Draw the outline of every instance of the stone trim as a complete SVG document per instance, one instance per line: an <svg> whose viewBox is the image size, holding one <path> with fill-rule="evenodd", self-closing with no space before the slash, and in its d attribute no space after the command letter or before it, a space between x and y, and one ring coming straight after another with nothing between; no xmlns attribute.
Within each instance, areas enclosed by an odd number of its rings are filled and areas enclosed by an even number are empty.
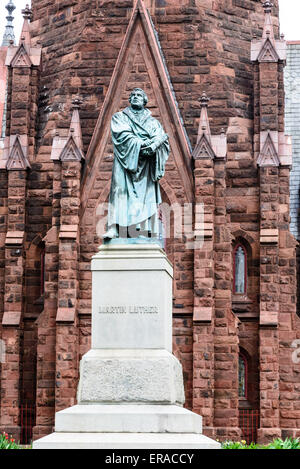
<svg viewBox="0 0 300 469"><path fill-rule="evenodd" d="M7 311L9 312L4 312L4 313L2 321L2 326L19 326L21 322L21 318L22 314L21 311Z"/></svg>
<svg viewBox="0 0 300 469"><path fill-rule="evenodd" d="M279 317L278 319L279 314L278 312L262 311L260 313L260 322L259 320L260 326L278 327L278 325Z"/></svg>
<svg viewBox="0 0 300 469"><path fill-rule="evenodd" d="M278 244L279 238L279 230L277 229L261 229L260 234L260 243L263 244Z"/></svg>
<svg viewBox="0 0 300 469"><path fill-rule="evenodd" d="M25 235L24 231L8 231L6 235L5 244L8 245L18 245L22 246L24 241L24 237Z"/></svg>
<svg viewBox="0 0 300 469"><path fill-rule="evenodd" d="M202 307L195 307L194 309L193 322L209 322L209 324L212 320L213 314L213 308L211 307L206 307L208 308Z"/></svg>
<svg viewBox="0 0 300 469"><path fill-rule="evenodd" d="M18 135L17 134L13 145L10 152L6 165L6 169L9 170L25 170L28 168L30 168L30 164L24 153L20 140L20 136Z"/></svg>
<svg viewBox="0 0 300 469"><path fill-rule="evenodd" d="M76 225L61 225L60 229L59 238L62 239L76 239L77 237L78 230L78 226Z"/></svg>
<svg viewBox="0 0 300 469"><path fill-rule="evenodd" d="M75 308L59 308L57 312L56 321L58 323L74 323L76 313Z"/></svg>

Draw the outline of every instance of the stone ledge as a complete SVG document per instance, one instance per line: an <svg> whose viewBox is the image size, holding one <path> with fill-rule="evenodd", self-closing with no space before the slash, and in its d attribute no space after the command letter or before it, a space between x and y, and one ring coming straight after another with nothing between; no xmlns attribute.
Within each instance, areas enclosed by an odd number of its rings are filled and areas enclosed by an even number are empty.
<svg viewBox="0 0 300 469"><path fill-rule="evenodd" d="M260 243L263 244L277 244L279 240L279 230L277 229L261 229L260 234Z"/></svg>
<svg viewBox="0 0 300 469"><path fill-rule="evenodd" d="M277 327L279 319L278 318L278 312L262 311L260 313L260 326L266 326Z"/></svg>
<svg viewBox="0 0 300 469"><path fill-rule="evenodd" d="M60 228L59 238L62 239L75 239L77 238L78 226L76 225L62 225Z"/></svg>
<svg viewBox="0 0 300 469"><path fill-rule="evenodd" d="M115 270L120 271L129 271L133 270L138 271L166 271L173 279L173 268L165 253L158 244L150 244L145 243L141 244L107 244L101 245L97 254L92 257L92 270L109 271Z"/></svg>
<svg viewBox="0 0 300 469"><path fill-rule="evenodd" d="M22 313L18 311L17 312L13 311L7 311L9 312L4 312L2 320L2 326L19 326L21 321L21 315Z"/></svg>
<svg viewBox="0 0 300 469"><path fill-rule="evenodd" d="M58 323L73 323L75 319L75 308L59 308L57 312L56 321Z"/></svg>
<svg viewBox="0 0 300 469"><path fill-rule="evenodd" d="M196 322L211 322L212 319L213 309L212 307L196 307L194 308L193 321Z"/></svg>
<svg viewBox="0 0 300 469"><path fill-rule="evenodd" d="M34 442L33 449L220 449L221 445L217 442L203 435L198 434L166 433L74 433L54 433L50 435Z"/></svg>
<svg viewBox="0 0 300 469"><path fill-rule="evenodd" d="M55 432L88 433L196 433L200 434L202 431L202 417L180 406L166 405L100 405L77 405L56 413L55 422Z"/></svg>
<svg viewBox="0 0 300 469"><path fill-rule="evenodd" d="M23 245L24 237L24 231L8 231L6 235L5 244L8 245Z"/></svg>

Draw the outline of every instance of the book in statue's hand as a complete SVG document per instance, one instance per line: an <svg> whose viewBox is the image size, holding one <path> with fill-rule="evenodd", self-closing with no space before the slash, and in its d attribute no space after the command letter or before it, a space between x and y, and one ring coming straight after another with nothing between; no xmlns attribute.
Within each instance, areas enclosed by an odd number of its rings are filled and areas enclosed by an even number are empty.
<svg viewBox="0 0 300 469"><path fill-rule="evenodd" d="M156 141L153 142L149 141L151 143L146 146L142 146L142 154L145 156L149 156L153 155L156 151L162 144L168 140L168 136L169 135L165 134L161 138Z"/></svg>

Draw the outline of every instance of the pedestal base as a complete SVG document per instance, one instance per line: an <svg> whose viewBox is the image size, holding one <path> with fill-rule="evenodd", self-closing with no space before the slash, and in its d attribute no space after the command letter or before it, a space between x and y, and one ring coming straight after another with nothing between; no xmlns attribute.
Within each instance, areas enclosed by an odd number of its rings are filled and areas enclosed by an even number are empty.
<svg viewBox="0 0 300 469"><path fill-rule="evenodd" d="M202 418L180 406L184 403L184 392L182 366L172 352L172 285L173 269L164 252L157 245L103 245L92 261L93 280L92 287L92 349L83 356L80 367L80 379L77 398L78 405L57 413L54 433L33 443L33 449L190 449L219 448L220 444L202 435Z"/></svg>
<svg viewBox="0 0 300 469"><path fill-rule="evenodd" d="M161 434L159 433L54 433L33 443L33 449L125 449L215 449L220 449L220 444L200 434L188 434L174 433L170 434L166 433Z"/></svg>
<svg viewBox="0 0 300 469"><path fill-rule="evenodd" d="M55 431L60 433L64 432L77 433L185 433L202 433L202 417L182 407L173 405L77 405L56 413L55 427Z"/></svg>
<svg viewBox="0 0 300 469"><path fill-rule="evenodd" d="M167 405L77 405L56 414L55 434L54 433L33 443L33 449L151 449L174 448L217 449L221 446L218 443L202 435L202 417L179 406Z"/></svg>
<svg viewBox="0 0 300 469"><path fill-rule="evenodd" d="M82 357L80 368L80 381L76 400L80 404L120 404L124 403L135 404L183 404L185 399L183 382L182 367L177 358L166 350L102 350L92 349Z"/></svg>

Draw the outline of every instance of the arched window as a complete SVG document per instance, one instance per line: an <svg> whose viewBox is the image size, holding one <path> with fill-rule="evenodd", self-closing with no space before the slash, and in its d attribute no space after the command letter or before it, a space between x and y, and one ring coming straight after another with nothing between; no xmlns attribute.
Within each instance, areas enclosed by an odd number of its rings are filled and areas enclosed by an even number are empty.
<svg viewBox="0 0 300 469"><path fill-rule="evenodd" d="M40 273L40 293L41 297L44 293L45 291L45 248L43 248L40 255L40 264L41 268Z"/></svg>
<svg viewBox="0 0 300 469"><path fill-rule="evenodd" d="M246 356L240 352L239 357L239 377L238 375L239 383L239 398L243 398L247 399L247 392L248 372L248 362Z"/></svg>
<svg viewBox="0 0 300 469"><path fill-rule="evenodd" d="M245 295L247 291L247 253L245 248L240 242L234 247L233 260L233 273L234 271L233 280L233 293L238 294Z"/></svg>

